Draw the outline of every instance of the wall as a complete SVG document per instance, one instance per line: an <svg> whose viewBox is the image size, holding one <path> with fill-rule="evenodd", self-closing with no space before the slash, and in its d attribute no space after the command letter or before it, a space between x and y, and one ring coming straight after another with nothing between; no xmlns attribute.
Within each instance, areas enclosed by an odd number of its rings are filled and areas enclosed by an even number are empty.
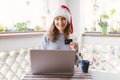
<svg viewBox="0 0 120 80"><path fill-rule="evenodd" d="M2 37L5 35L3 34L0 35L0 51L6 51L17 50L25 48L30 48L40 46L40 40L42 36L43 33L38 33L37 32L34 36L31 35L35 33L25 33L30 35L24 36L26 34L23 35L24 34L17 33L20 35L18 35L14 33L15 34L9 34L9 37L7 33L7 37L1 38ZM21 37L21 35L22 35L24 37ZM37 34L39 35L35 36ZM13 37L14 36L16 37Z"/></svg>
<svg viewBox="0 0 120 80"><path fill-rule="evenodd" d="M85 59L90 60L92 62L92 66L91 64L90 69L92 69L96 71L102 71L110 73L120 73L120 64L119 66L120 58L120 35L118 34L109 34L105 35L92 33L91 34L89 33L85 33L87 34L83 34L83 39L82 39L83 41L81 51L82 55L84 58Z"/></svg>

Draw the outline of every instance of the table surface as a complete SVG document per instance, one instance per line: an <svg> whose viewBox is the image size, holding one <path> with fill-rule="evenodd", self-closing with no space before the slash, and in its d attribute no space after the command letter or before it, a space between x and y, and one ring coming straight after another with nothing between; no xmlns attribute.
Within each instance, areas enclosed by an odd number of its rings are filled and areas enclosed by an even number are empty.
<svg viewBox="0 0 120 80"><path fill-rule="evenodd" d="M86 73L82 73L80 69L78 68L74 70L74 74L73 75L69 75L61 74L63 75L57 74L55 74L51 75L53 74L45 75L34 75L31 73L26 74L22 80L44 80L42 79L47 80L93 80L92 77L91 73L90 72Z"/></svg>
<svg viewBox="0 0 120 80"><path fill-rule="evenodd" d="M93 80L120 80L120 73L113 73L109 72L97 71L91 71L92 76Z"/></svg>

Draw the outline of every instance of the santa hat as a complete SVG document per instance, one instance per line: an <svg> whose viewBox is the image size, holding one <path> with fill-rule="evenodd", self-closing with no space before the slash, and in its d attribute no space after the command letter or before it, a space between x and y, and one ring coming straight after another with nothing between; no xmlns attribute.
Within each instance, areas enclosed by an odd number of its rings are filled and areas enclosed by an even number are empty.
<svg viewBox="0 0 120 80"><path fill-rule="evenodd" d="M72 29L71 33L73 33L73 26L72 21L72 17L70 9L66 6L64 5L62 5L58 7L57 10L56 9L52 17L53 19L58 16L62 16L66 18L66 20L70 23L71 31Z"/></svg>

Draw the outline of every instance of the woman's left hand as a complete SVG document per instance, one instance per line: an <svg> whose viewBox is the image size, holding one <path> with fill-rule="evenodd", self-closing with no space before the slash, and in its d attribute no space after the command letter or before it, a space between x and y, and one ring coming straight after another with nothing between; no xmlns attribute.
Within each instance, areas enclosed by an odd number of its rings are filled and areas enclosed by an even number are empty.
<svg viewBox="0 0 120 80"><path fill-rule="evenodd" d="M72 49L72 50L77 51L78 49L78 44L76 42L72 42L71 41L70 46Z"/></svg>

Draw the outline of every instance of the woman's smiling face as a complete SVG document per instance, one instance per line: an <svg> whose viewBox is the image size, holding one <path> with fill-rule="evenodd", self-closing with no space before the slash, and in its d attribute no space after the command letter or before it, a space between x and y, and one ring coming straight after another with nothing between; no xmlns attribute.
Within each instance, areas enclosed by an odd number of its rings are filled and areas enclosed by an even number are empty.
<svg viewBox="0 0 120 80"><path fill-rule="evenodd" d="M66 18L61 16L57 16L54 21L54 23L56 27L60 32L61 33L63 33L65 28L66 28L67 24L67 22Z"/></svg>

